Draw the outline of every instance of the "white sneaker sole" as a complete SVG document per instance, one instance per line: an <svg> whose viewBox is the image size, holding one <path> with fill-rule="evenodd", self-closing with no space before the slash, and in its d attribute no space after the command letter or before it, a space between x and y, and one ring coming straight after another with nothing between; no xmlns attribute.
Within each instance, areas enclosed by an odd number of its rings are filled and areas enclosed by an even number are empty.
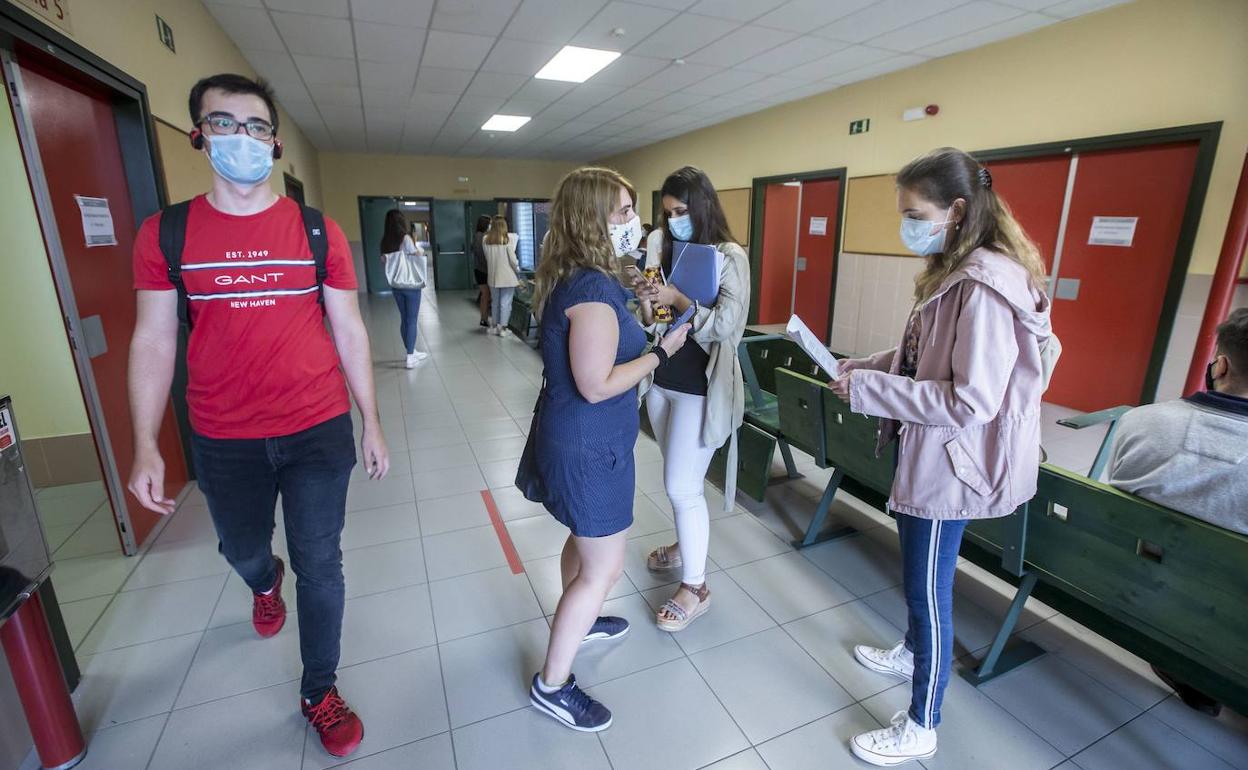
<svg viewBox="0 0 1248 770"><path fill-rule="evenodd" d="M596 642L617 640L625 638L629 633L631 629L631 624L621 632L615 635L599 634L592 634L585 637L581 643L583 645Z"/></svg>
<svg viewBox="0 0 1248 770"><path fill-rule="evenodd" d="M851 751L858 758L870 764L877 766L896 766L912 761L931 758L937 753L935 748L926 753L901 756L879 754L858 745L856 741L851 740Z"/></svg>
<svg viewBox="0 0 1248 770"><path fill-rule="evenodd" d="M880 673L894 676L905 681L912 681L912 674L908 675L889 667L878 664L860 653L856 647L854 650L854 657L859 664L870 670Z"/></svg>
<svg viewBox="0 0 1248 770"><path fill-rule="evenodd" d="M608 729L613 724L613 717L609 718L607 722L602 725L595 727L581 727L567 721L549 708L546 704L531 691L530 700L531 705L536 708L539 712L553 719L563 726L576 731L589 733L598 732Z"/></svg>

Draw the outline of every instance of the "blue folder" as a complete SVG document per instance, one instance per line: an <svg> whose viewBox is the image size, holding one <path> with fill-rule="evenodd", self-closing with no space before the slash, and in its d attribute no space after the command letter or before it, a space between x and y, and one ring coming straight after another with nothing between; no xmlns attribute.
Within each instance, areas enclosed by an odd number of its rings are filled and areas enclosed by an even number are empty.
<svg viewBox="0 0 1248 770"><path fill-rule="evenodd" d="M715 304L719 293L719 278L724 256L713 246L674 240L672 244L672 272L667 278L668 282L674 284L686 296L704 306Z"/></svg>

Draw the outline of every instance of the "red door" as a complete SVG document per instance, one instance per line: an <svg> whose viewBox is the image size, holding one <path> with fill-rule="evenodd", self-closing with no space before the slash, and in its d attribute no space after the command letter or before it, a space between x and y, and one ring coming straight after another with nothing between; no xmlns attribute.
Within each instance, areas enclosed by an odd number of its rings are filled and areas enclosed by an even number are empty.
<svg viewBox="0 0 1248 770"><path fill-rule="evenodd" d="M1135 405L1140 403L1195 167L1198 145L1192 142L1080 154L1052 311L1054 330L1063 341L1064 351L1045 399L1088 412L1120 404ZM1088 245L1094 217L1137 217L1137 222L1131 246Z"/></svg>
<svg viewBox="0 0 1248 770"><path fill-rule="evenodd" d="M993 188L1011 210L1030 238L1037 244L1045 261L1046 268L1051 271L1057 240L1070 165L1070 155L990 162L985 165L991 170Z"/></svg>
<svg viewBox="0 0 1248 770"><path fill-rule="evenodd" d="M23 105L32 123L79 319L99 318L107 350L91 359L92 371L111 450L123 486L128 479L133 460L133 442L127 390L127 362L135 318L131 260L133 243L137 230L109 93L97 84L84 81L25 48L20 57ZM166 465L165 494L173 497L187 484L188 476L172 408L167 406L158 441ZM108 199L117 245L87 247L76 195ZM142 508L128 491L123 501L112 500L114 512L127 512L135 542L141 545L161 516Z"/></svg>
<svg viewBox="0 0 1248 770"><path fill-rule="evenodd" d="M803 182L801 189L801 202L798 223L796 279L794 285L794 311L826 345L831 337L830 309L835 271L840 180L833 179L808 182Z"/></svg>
<svg viewBox="0 0 1248 770"><path fill-rule="evenodd" d="M768 185L764 192L764 221L758 296L758 324L786 323L792 311L793 285L799 193L800 188L796 183L790 184L777 183Z"/></svg>

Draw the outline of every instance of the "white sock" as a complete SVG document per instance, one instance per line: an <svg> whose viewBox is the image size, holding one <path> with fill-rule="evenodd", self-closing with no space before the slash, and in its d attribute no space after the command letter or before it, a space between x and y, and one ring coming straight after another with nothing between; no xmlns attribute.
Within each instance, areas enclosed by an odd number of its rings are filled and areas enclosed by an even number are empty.
<svg viewBox="0 0 1248 770"><path fill-rule="evenodd" d="M566 683L559 685L551 685L545 682L544 678L539 674L537 680L537 684L540 690L545 694L551 694L561 689Z"/></svg>

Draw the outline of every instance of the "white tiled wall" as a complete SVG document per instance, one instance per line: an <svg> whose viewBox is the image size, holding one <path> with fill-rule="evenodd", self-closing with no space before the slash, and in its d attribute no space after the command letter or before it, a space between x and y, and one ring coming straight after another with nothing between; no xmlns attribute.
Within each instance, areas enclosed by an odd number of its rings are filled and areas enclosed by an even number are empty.
<svg viewBox="0 0 1248 770"><path fill-rule="evenodd" d="M924 265L920 258L841 253L840 258L831 343L833 351L850 355L864 355L896 346L913 305L914 278Z"/></svg>

